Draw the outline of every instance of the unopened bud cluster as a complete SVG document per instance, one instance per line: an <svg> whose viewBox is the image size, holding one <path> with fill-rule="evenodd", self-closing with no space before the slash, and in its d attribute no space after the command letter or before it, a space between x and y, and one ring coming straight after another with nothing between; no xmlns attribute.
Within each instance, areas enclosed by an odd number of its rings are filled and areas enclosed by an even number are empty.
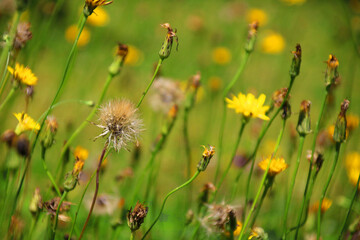
<svg viewBox="0 0 360 240"><path fill-rule="evenodd" d="M311 125L310 112L311 102L307 100L303 100L305 101L302 101L300 107L300 111L297 125L296 129L300 136L304 136L310 133L311 133Z"/></svg>

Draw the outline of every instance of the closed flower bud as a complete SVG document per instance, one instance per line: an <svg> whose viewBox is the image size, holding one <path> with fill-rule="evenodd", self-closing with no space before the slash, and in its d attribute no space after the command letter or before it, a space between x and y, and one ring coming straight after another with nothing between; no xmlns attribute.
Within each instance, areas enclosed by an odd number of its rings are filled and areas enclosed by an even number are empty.
<svg viewBox="0 0 360 240"><path fill-rule="evenodd" d="M249 53L253 51L254 49L255 41L256 43L257 30L259 26L259 22L255 21L250 24L249 25L249 29L248 33L247 42L245 44L245 51Z"/></svg>
<svg viewBox="0 0 360 240"><path fill-rule="evenodd" d="M209 149L207 149L204 145L204 151L202 155L202 157L197 167L198 171L205 171L211 159L215 153L215 147L209 145Z"/></svg>
<svg viewBox="0 0 360 240"><path fill-rule="evenodd" d="M177 41L177 46L176 50L178 47L178 38L176 34L176 29L173 30L168 22L163 24L161 24L161 27L166 28L168 31L159 53L160 58L163 60L169 57L172 47L174 39L175 38L176 43Z"/></svg>
<svg viewBox="0 0 360 240"><path fill-rule="evenodd" d="M144 207L146 206L142 204L138 202L137 202L133 210L131 207L127 214L127 222L130 229L133 232L139 229L145 218L148 212L148 207Z"/></svg>
<svg viewBox="0 0 360 240"><path fill-rule="evenodd" d="M116 54L116 55L113 62L111 64L108 69L109 73L114 77L115 76L120 72L122 64L123 64L128 53L128 46L125 44L118 43Z"/></svg>
<svg viewBox="0 0 360 240"><path fill-rule="evenodd" d="M84 164L84 160L82 159L77 158L74 165L72 172L67 174L65 178L64 185L64 189L69 192L70 191L71 191L75 188L77 183L78 183L79 175L83 168Z"/></svg>
<svg viewBox="0 0 360 240"><path fill-rule="evenodd" d="M302 101L300 107L300 111L297 125L296 129L300 136L304 136L310 133L311 133L311 127L310 110L311 102L307 100L303 100L305 101Z"/></svg>
<svg viewBox="0 0 360 240"><path fill-rule="evenodd" d="M299 75L300 72L301 58L302 53L300 44L297 44L295 48L295 51L292 51L292 53L294 56L292 60L291 66L290 68L290 72L289 72L291 77L294 78Z"/></svg>
<svg viewBox="0 0 360 240"><path fill-rule="evenodd" d="M316 172L317 174L320 170L323 164L324 160L323 154L322 154L319 152L315 152L313 155L313 162L311 162L312 166L316 168ZM312 151L310 150L308 150L306 158L309 160L307 161L311 161L311 157Z"/></svg>
<svg viewBox="0 0 360 240"><path fill-rule="evenodd" d="M6 143L9 146L7 147L11 147L13 143L14 142L15 142L17 136L15 132L14 131L9 129L10 130L6 130L1 136L1 141Z"/></svg>
<svg viewBox="0 0 360 240"><path fill-rule="evenodd" d="M326 61L327 67L327 68L325 72L325 82L327 90L329 90L331 86L332 85L337 84L335 83L339 82L339 75L338 70L339 62L335 55L330 54L329 57L330 58Z"/></svg>
<svg viewBox="0 0 360 240"><path fill-rule="evenodd" d="M85 0L85 5L83 11L83 12L86 18L92 14L96 7L107 5L111 4L113 1L101 0Z"/></svg>
<svg viewBox="0 0 360 240"><path fill-rule="evenodd" d="M29 207L29 209L31 213L35 218L42 208L42 198L40 194L40 189L38 188L36 188L32 199L31 200Z"/></svg>
<svg viewBox="0 0 360 240"><path fill-rule="evenodd" d="M54 138L55 140L56 131L57 133L58 124L55 117L49 115L46 121L46 128L42 135L41 142L43 148L46 149L50 148L55 141Z"/></svg>
<svg viewBox="0 0 360 240"><path fill-rule="evenodd" d="M349 107L350 101L346 99L342 102L341 106L341 110L339 114L336 122L334 131L333 140L338 143L341 143L345 141L346 139L346 128L347 124L346 117L346 112Z"/></svg>
<svg viewBox="0 0 360 240"><path fill-rule="evenodd" d="M30 149L29 148L30 143L26 135L25 134L21 134L23 135L20 135L15 143L15 147L19 155L23 156L24 157L28 157L30 153Z"/></svg>

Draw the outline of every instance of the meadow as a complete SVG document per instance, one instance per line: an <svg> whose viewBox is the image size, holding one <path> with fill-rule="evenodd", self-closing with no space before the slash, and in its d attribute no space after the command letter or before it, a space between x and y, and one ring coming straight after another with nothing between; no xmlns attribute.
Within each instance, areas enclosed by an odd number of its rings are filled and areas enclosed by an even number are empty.
<svg viewBox="0 0 360 240"><path fill-rule="evenodd" d="M360 204L359 200L360 162L359 134L360 98L359 92L360 64L360 0L306 0L182 1L54 0L1 0L0 5L0 172L0 239L286 239L360 239Z"/></svg>

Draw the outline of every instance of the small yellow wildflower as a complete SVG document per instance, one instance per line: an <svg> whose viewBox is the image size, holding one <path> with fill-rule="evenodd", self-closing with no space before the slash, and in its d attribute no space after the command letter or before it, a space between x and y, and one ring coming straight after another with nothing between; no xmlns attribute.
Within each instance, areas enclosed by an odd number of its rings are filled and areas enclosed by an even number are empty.
<svg viewBox="0 0 360 240"><path fill-rule="evenodd" d="M109 21L109 16L105 10L101 7L99 8L97 8L94 12L94 14L92 14L88 17L87 22L92 25L95 26L105 26Z"/></svg>
<svg viewBox="0 0 360 240"><path fill-rule="evenodd" d="M242 224L241 222L237 220L237 228L234 230L233 235L234 236L239 236L241 232L242 228ZM226 230L225 234L228 238L230 236L230 232L228 230L227 232Z"/></svg>
<svg viewBox="0 0 360 240"><path fill-rule="evenodd" d="M337 58L336 59L335 55L330 54L329 57L329 58L326 62L328 66L328 68L333 69L337 68L339 66L339 62Z"/></svg>
<svg viewBox="0 0 360 240"><path fill-rule="evenodd" d="M347 174L352 185L353 183L354 187L357 183L358 178L360 173L360 154L356 152L352 152L348 154L347 153L345 165L347 172Z"/></svg>
<svg viewBox="0 0 360 240"><path fill-rule="evenodd" d="M324 197L321 207L321 212L322 214L328 210L331 206L332 204L332 200L325 198ZM314 203L312 207L311 206L311 210L314 212L317 212L319 207L319 201L315 202L317 203Z"/></svg>
<svg viewBox="0 0 360 240"><path fill-rule="evenodd" d="M209 78L208 83L210 89L214 92L219 91L222 85L222 80L221 78L216 76L213 76Z"/></svg>
<svg viewBox="0 0 360 240"><path fill-rule="evenodd" d="M238 96L239 97L233 96L232 100L228 98L226 98L226 102L228 103L227 107L230 108L234 109L236 113L241 113L244 117L248 118L250 117L255 118L259 118L265 120L269 120L269 117L265 115L267 110L269 109L269 106L263 106L264 102L265 102L266 96L263 94L260 95L258 99L256 99L254 95L250 93L246 95L239 93Z"/></svg>
<svg viewBox="0 0 360 240"><path fill-rule="evenodd" d="M285 41L281 34L271 32L262 40L261 45L261 47L263 52L269 54L277 54L283 51L285 46Z"/></svg>
<svg viewBox="0 0 360 240"><path fill-rule="evenodd" d="M83 160L83 161L87 159L89 154L88 150L80 146L77 146L74 151L74 155L76 159Z"/></svg>
<svg viewBox="0 0 360 240"><path fill-rule="evenodd" d="M16 125L15 133L18 135L22 133L23 132L30 130L30 131L33 130L36 132L40 129L40 125L37 123L29 116L26 113L22 112L20 113L13 113L13 114L17 119L19 122L17 126Z"/></svg>
<svg viewBox="0 0 360 240"><path fill-rule="evenodd" d="M284 158L277 158L276 160L274 157L271 161L268 173L270 177L271 176L274 176L288 168L288 164L286 164ZM261 169L265 171L266 170L270 160L270 157L269 157L260 162L258 165Z"/></svg>
<svg viewBox="0 0 360 240"><path fill-rule="evenodd" d="M352 114L348 114L346 117L347 123L347 129L350 133L351 132L356 129L359 125L359 117L356 115Z"/></svg>
<svg viewBox="0 0 360 240"><path fill-rule="evenodd" d="M140 64L143 60L143 55L142 51L134 46L130 45L128 45L128 53L124 63L131 66L135 66Z"/></svg>
<svg viewBox="0 0 360 240"><path fill-rule="evenodd" d="M15 64L15 69L9 66L8 69L9 72L13 75L15 79L28 86L33 86L37 84L38 79L32 72L30 68L23 66L18 63Z"/></svg>
<svg viewBox="0 0 360 240"><path fill-rule="evenodd" d="M300 5L306 2L306 0L282 0L283 2L289 5Z"/></svg>
<svg viewBox="0 0 360 240"><path fill-rule="evenodd" d="M257 21L258 22L260 26L264 26L267 22L267 16L266 12L260 9L254 8L253 8L249 10L247 14L247 21L250 23Z"/></svg>
<svg viewBox="0 0 360 240"><path fill-rule="evenodd" d="M228 64L231 60L232 56L230 50L228 48L224 47L216 47L212 52L212 57L213 61L217 64L222 65Z"/></svg>
<svg viewBox="0 0 360 240"><path fill-rule="evenodd" d="M65 37L68 42L74 42L76 38L78 33L78 29L76 25L72 25L67 28L65 33ZM84 27L77 44L79 47L87 45L90 40L90 35L91 37L90 31L85 27Z"/></svg>
<svg viewBox="0 0 360 240"><path fill-rule="evenodd" d="M81 171L82 171L84 164L84 160L80 159L75 162L72 174L76 176L78 176Z"/></svg>

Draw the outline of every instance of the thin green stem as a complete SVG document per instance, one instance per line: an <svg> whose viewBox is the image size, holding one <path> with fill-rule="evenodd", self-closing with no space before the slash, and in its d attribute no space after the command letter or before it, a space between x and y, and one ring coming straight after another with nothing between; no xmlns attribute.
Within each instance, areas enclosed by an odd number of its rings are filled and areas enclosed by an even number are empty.
<svg viewBox="0 0 360 240"><path fill-rule="evenodd" d="M130 240L134 240L135 238L135 231L131 231L130 238Z"/></svg>
<svg viewBox="0 0 360 240"><path fill-rule="evenodd" d="M15 93L17 88L16 87L12 87L10 91L0 106L0 110L1 112L7 103L8 103Z"/></svg>
<svg viewBox="0 0 360 240"><path fill-rule="evenodd" d="M241 121L241 125L239 131L234 147L231 157L225 170L215 188L215 191L213 195L213 199L211 200L214 200L218 191L218 190L221 186L231 167L233 160L236 155L237 150L243 133L245 127L248 121L248 120L243 117Z"/></svg>
<svg viewBox="0 0 360 240"><path fill-rule="evenodd" d="M261 142L263 139L266 133L275 119L282 109L291 91L295 78L296 77L291 77L288 89L283 101L281 105L277 110L268 123L262 130L256 143L253 153L249 156L249 161L251 161L251 166L247 180L246 184L246 188L245 201L242 219L244 220L249 199L249 195L250 185L252 175L254 167L256 155ZM239 171L238 176L240 173Z"/></svg>
<svg viewBox="0 0 360 240"><path fill-rule="evenodd" d="M159 213L158 215L150 227L146 232L142 238L142 240L145 239L145 238L157 222L159 219L164 209L165 205L166 202L169 197L174 193L191 183L200 173L200 172L198 169L197 172L187 181L181 185L177 187L168 193L164 199Z"/></svg>
<svg viewBox="0 0 360 240"><path fill-rule="evenodd" d="M55 181L51 173L48 169L46 164L45 157L46 150L43 146L42 149L42 155L41 153L43 167L52 184L55 189L55 190L59 197L60 195L61 197L61 193L60 190Z"/></svg>
<svg viewBox="0 0 360 240"><path fill-rule="evenodd" d="M4 71L2 75L0 86L0 99L1 97L6 84L8 77L9 72L7 70L9 64L11 53L9 50L8 55L6 61L6 63Z"/></svg>
<svg viewBox="0 0 360 240"><path fill-rule="evenodd" d="M336 145L335 160L334 158L333 164L331 170L323 190L319 203L317 218L317 240L321 239L320 238L321 232L321 214L322 216L321 207L324 199L328 188L336 167L338 160L340 151L341 143L337 141Z"/></svg>
<svg viewBox="0 0 360 240"><path fill-rule="evenodd" d="M62 195L58 204L56 212L55 221L52 233L52 239L55 239L56 231L58 223L58 218L61 206L66 197L68 193L69 192L65 190Z"/></svg>
<svg viewBox="0 0 360 240"><path fill-rule="evenodd" d="M97 171L94 171L94 172L91 176L84 190L80 200L77 206L77 208L76 210L74 219L72 223L71 230L69 234L68 240L71 240L71 237L75 228L76 223L79 211L85 195L90 184L95 176Z"/></svg>
<svg viewBox="0 0 360 240"><path fill-rule="evenodd" d="M184 141L185 143L185 149L187 161L187 172L186 179L190 178L191 174L191 165L192 161L191 156L191 151L189 138L188 129L188 114L190 110L191 109L186 108L184 112L183 130Z"/></svg>
<svg viewBox="0 0 360 240"><path fill-rule="evenodd" d="M321 119L325 109L327 96L328 96L328 91L326 91L323 98L319 116L316 125L315 129L314 134L311 151L311 156L309 168L306 185L305 187L303 200L302 203L300 210L296 229L295 238L296 240L297 238L301 222L301 220L304 208L306 203L308 192L310 180L314 178L311 178L312 174L312 167L313 160L316 144L317 135L318 135L320 128ZM306 220L308 218L305 218L305 222Z"/></svg>
<svg viewBox="0 0 360 240"><path fill-rule="evenodd" d="M137 105L135 106L138 108L139 108L143 100L150 88L154 81L157 74L159 70L161 65L162 65L163 59L160 58L157 65L156 69L151 80L146 89L143 93Z"/></svg>
<svg viewBox="0 0 360 240"><path fill-rule="evenodd" d="M250 225L250 228L254 228L253 227L255 223L261 208L264 200L271 186L269 186L266 184L265 183L265 188L264 188L262 196L261 195L260 201L257 207L256 208L253 218Z"/></svg>
<svg viewBox="0 0 360 240"><path fill-rule="evenodd" d="M226 87L223 92L223 110L221 122L220 127L219 137L218 152L218 158L214 180L215 185L216 184L218 176L220 172L220 166L222 153L224 132L226 120L226 104L225 99L230 91L231 90L242 73L248 60L250 53L251 52L245 51L237 71L233 78Z"/></svg>
<svg viewBox="0 0 360 240"><path fill-rule="evenodd" d="M286 239L287 227L287 220L289 208L291 201L293 191L298 170L300 163L303 147L305 140L305 135L301 135L300 138L298 149L298 153L295 167L293 173L290 187L288 192L287 193L287 198L284 215L283 222L283 234L282 239Z"/></svg>
<svg viewBox="0 0 360 240"><path fill-rule="evenodd" d="M345 231L346 226L351 214L351 211L357 195L358 195L359 187L360 178L360 174L359 174L357 182L351 201L350 205L348 209L346 217L342 225L341 231L338 237L338 239L341 239L342 236Z"/></svg>

